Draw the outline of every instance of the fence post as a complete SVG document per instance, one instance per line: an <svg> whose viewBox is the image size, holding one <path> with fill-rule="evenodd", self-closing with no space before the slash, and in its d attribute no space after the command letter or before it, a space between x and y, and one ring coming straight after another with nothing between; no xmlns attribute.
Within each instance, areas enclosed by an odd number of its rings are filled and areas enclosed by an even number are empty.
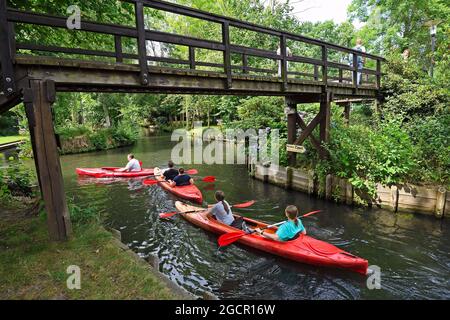
<svg viewBox="0 0 450 320"><path fill-rule="evenodd" d="M229 23L230 22L226 21L222 23L222 38L223 44L225 48L224 53L224 70L226 74L227 78L226 82L226 86L228 89L232 87L232 79L231 58L230 40L229 31Z"/></svg>
<svg viewBox="0 0 450 320"><path fill-rule="evenodd" d="M121 63L123 62L123 56L122 43L121 36L115 35L114 40L115 38L115 46L116 62Z"/></svg>
<svg viewBox="0 0 450 320"><path fill-rule="evenodd" d="M444 216L446 200L447 192L446 188L442 187L439 187L439 189L437 191L436 207L435 211L435 215L437 218L441 218Z"/></svg>
<svg viewBox="0 0 450 320"><path fill-rule="evenodd" d="M196 61L195 52L195 48L190 46L189 49L189 58L190 68L191 70L195 70L196 68Z"/></svg>
<svg viewBox="0 0 450 320"><path fill-rule="evenodd" d="M143 3L139 1L135 3L135 10L136 26L138 33L138 50L139 62L141 74L141 83L146 86L149 82L148 75L147 52L146 47L145 31L144 16Z"/></svg>
<svg viewBox="0 0 450 320"><path fill-rule="evenodd" d="M323 62L322 71L322 79L323 83L325 86L325 91L328 83L328 49L324 44L322 47L322 64Z"/></svg>
<svg viewBox="0 0 450 320"><path fill-rule="evenodd" d="M287 68L287 52L286 37L285 35L281 35L280 40L280 44L281 64L281 70L282 86L282 90L283 92L287 90L288 71Z"/></svg>
<svg viewBox="0 0 450 320"><path fill-rule="evenodd" d="M0 0L0 43L2 44L0 47L0 62L2 69L2 80L4 87L4 91L6 95L13 95L16 91L15 79L14 75L12 55L12 51L14 39L12 39L11 34L10 25L7 20L7 9L6 0Z"/></svg>

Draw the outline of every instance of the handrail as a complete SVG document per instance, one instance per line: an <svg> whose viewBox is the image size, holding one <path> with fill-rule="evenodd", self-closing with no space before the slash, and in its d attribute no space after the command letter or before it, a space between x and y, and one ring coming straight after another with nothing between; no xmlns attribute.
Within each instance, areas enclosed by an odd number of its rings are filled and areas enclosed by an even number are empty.
<svg viewBox="0 0 450 320"><path fill-rule="evenodd" d="M239 70L245 74L251 72L277 74L282 83L281 90L286 91L288 84L289 76L302 76L313 79L317 84L327 86L329 81L335 80L341 82L349 80L348 76L344 77L344 71L351 71L353 87L357 90L359 86L356 80L365 74L367 79L370 75L375 76L376 80L374 84L377 90L381 87L381 63L386 60L381 57L327 42L246 22L167 2L156 0L120 0L134 4L136 23L134 27L122 25L93 22L85 20L81 21L81 31L92 32L114 36L114 50L110 51L75 48L67 48L25 43L15 44L14 23L21 23L60 28L66 28L66 17L30 12L7 8L4 1L1 1L0 12L0 30L8 45L0 49L0 60L2 64L2 80L5 85L5 78L10 79L13 58L17 50L25 49L38 51L115 58L117 63L123 63L123 59L138 60L141 72L141 84L148 85L148 61L186 65L192 70L199 66L221 68L226 76L227 88L232 88L232 80L233 70ZM209 40L167 32L153 30L145 28L145 18L144 11L146 7L191 17L219 24L222 30L222 39L218 41ZM270 50L239 45L232 42L230 31L230 27L240 28L277 37L279 41L280 53ZM146 40L185 46L189 48L189 60L176 58L148 56L146 46ZM321 58L314 58L297 55L287 55L287 40L293 40L316 46L321 50ZM220 51L223 53L223 63L214 63L206 61L196 61L195 48ZM278 61L278 71L259 67L248 66L248 56ZM122 37L136 38L138 44L136 53L122 53ZM353 56L350 65L330 60L332 50ZM376 61L376 70L366 68L358 69L358 57L365 57ZM289 70L289 63L298 63L315 67L313 73L307 71ZM242 65L233 64L232 54L242 55ZM335 73L329 74L332 69L337 69L339 76Z"/></svg>

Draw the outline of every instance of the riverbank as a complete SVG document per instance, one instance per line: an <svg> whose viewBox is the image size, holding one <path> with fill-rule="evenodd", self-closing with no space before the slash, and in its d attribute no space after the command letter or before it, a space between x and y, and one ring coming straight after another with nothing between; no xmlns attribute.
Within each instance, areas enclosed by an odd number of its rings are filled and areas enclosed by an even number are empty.
<svg viewBox="0 0 450 320"><path fill-rule="evenodd" d="M44 212L38 213L27 210L23 204L13 210L10 206L0 208L0 282L0 299L153 299L187 299L181 293L168 285L149 264L144 263L122 248L117 240L98 223L92 221L81 223L73 223L74 234L68 242L52 242L48 240L48 235ZM68 274L66 269L70 266L78 266L80 270L80 289L68 290L67 279L73 274Z"/></svg>

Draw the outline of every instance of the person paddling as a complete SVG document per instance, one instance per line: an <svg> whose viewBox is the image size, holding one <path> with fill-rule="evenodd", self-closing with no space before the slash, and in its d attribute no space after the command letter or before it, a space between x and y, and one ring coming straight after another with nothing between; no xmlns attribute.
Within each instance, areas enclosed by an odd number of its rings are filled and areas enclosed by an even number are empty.
<svg viewBox="0 0 450 320"><path fill-rule="evenodd" d="M137 172L142 170L140 163L134 156L133 154L128 154L127 158L128 160L126 167L119 169L115 170L118 172Z"/></svg>
<svg viewBox="0 0 450 320"><path fill-rule="evenodd" d="M225 195L223 191L217 190L215 193L215 198L217 203L204 212L200 213L202 217L207 220L209 216L214 216L219 221L227 225L231 225L235 220L233 215L229 203L225 199Z"/></svg>
<svg viewBox="0 0 450 320"><path fill-rule="evenodd" d="M173 161L169 160L168 163L168 169L164 170L164 171L161 177L165 179L167 181L173 181L176 176L177 176L179 172L174 168L174 164Z"/></svg>
<svg viewBox="0 0 450 320"><path fill-rule="evenodd" d="M233 227L239 229L243 230L247 232L248 229L242 217L235 219L231 210L231 207L227 201L225 201L225 195L223 191L217 190L215 194L215 199L218 202L200 215L205 219L208 219L209 216L213 216L219 221L225 224Z"/></svg>
<svg viewBox="0 0 450 320"><path fill-rule="evenodd" d="M288 219L284 224L282 224L274 234L270 233L265 233L265 231L260 229L261 228L256 228L255 231L265 238L282 242L291 240L295 238L299 234L306 234L306 230L301 221L298 217L298 207L291 205L285 209L285 214Z"/></svg>
<svg viewBox="0 0 450 320"><path fill-rule="evenodd" d="M179 168L178 172L179 174L175 177L174 178L172 182L170 182L170 186L173 187L178 186L182 186L193 185L194 183L193 179L187 174L186 175L183 168Z"/></svg>

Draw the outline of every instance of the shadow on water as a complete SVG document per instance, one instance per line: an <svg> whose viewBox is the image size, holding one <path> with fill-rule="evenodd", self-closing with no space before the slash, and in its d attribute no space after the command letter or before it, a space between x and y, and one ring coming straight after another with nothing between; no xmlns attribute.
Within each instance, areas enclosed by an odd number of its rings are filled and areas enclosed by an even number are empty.
<svg viewBox="0 0 450 320"><path fill-rule="evenodd" d="M122 166L126 159L126 153L133 152L145 167L164 167L170 155L172 144L167 136L142 139L135 147L62 157L62 163L67 193L81 206L94 206L108 214L108 223L121 231L123 241L143 258L153 254L159 257L161 271L193 293L198 294L205 290L211 291L223 299L450 299L450 224L448 220L438 221L431 217L403 214L394 214L384 210L349 207L328 202L300 193L289 191L249 178L244 166L218 165L191 165L203 176L214 175L218 180L213 184L197 182L204 195L205 204L214 202L214 191L219 188L225 192L230 203L239 203L254 199L256 203L251 208L236 210L239 214L268 222L278 222L282 220L284 207L289 204L296 204L303 214L320 208L324 211L303 221L309 234L369 260L369 265L378 265L381 269L381 290L368 290L365 277L342 270L323 268L300 264L239 245L234 245L218 250L217 236L199 229L177 216L167 220L161 220L157 214L175 210L174 203L177 199L157 186L142 186L142 179L79 179L74 172L76 167Z"/></svg>

